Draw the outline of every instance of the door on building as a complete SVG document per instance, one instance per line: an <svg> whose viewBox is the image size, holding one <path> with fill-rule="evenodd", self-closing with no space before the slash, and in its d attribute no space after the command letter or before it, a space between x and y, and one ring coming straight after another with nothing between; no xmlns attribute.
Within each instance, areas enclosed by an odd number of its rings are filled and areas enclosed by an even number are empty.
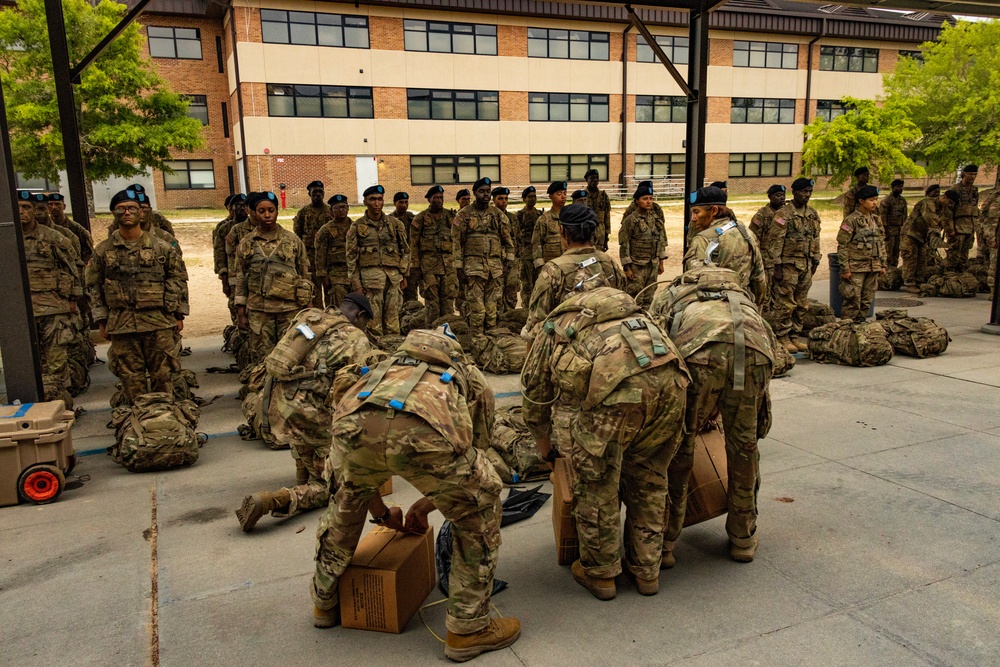
<svg viewBox="0 0 1000 667"><path fill-rule="evenodd" d="M376 156L359 156L356 156L356 177L358 196L358 202L363 201L363 192L369 187L378 184L378 164Z"/></svg>

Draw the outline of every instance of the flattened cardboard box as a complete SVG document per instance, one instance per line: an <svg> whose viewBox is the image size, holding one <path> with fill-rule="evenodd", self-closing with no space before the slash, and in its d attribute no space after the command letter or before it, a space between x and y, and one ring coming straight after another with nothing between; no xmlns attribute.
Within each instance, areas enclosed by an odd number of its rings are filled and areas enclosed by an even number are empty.
<svg viewBox="0 0 1000 667"><path fill-rule="evenodd" d="M554 463L552 504L553 510L553 525L557 554L557 560L560 565L569 565L579 558L579 544L573 511L572 472L567 458L557 458Z"/></svg>
<svg viewBox="0 0 1000 667"><path fill-rule="evenodd" d="M391 476L379 489L379 494L382 498L387 495L391 495L394 491L393 490L393 480Z"/></svg>
<svg viewBox="0 0 1000 667"><path fill-rule="evenodd" d="M361 540L352 561L339 582L341 621L343 627L400 634L436 585L433 529L422 535L409 535L377 526Z"/></svg>

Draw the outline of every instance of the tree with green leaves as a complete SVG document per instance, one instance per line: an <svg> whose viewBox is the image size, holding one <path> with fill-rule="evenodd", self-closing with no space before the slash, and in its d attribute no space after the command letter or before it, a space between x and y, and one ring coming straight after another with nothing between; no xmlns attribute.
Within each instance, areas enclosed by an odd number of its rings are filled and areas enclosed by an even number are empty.
<svg viewBox="0 0 1000 667"><path fill-rule="evenodd" d="M900 105L888 102L881 104L875 101L846 97L841 101L850 110L828 122L818 118L805 127L806 140L803 147L803 167L805 174L831 174L830 185L835 187L849 182L856 168L865 166L870 169L874 182L886 182L898 175L924 176L925 171L907 156L907 151L921 136L920 131Z"/></svg>
<svg viewBox="0 0 1000 667"><path fill-rule="evenodd" d="M174 151L195 150L203 144L201 122L186 116L187 100L169 89L142 52L143 38L139 25L129 25L82 74L80 85L74 86L89 204L93 211L92 182L114 177L130 177L144 174L148 168L164 170ZM16 6L0 10L0 79L4 90L15 170L30 178L58 179L58 170L66 168L43 0L18 0ZM126 6L107 0L92 5L85 0L62 0L71 62L78 62L116 26L126 13Z"/></svg>
<svg viewBox="0 0 1000 667"><path fill-rule="evenodd" d="M884 85L889 101L901 107L923 134L913 147L913 157L925 160L931 173L953 173L968 162L995 167L1000 157L1000 33L1000 21L976 22L960 21L954 25L945 24L937 41L923 44L921 48L922 59L901 58L893 74L886 77Z"/></svg>

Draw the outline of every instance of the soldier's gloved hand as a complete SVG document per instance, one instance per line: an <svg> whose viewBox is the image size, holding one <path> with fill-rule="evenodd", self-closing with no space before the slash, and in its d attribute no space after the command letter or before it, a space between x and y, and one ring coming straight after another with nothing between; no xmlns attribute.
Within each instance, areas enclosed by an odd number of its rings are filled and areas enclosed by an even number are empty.
<svg viewBox="0 0 1000 667"><path fill-rule="evenodd" d="M852 272L848 271L841 273L841 279L844 281L850 281L852 277Z"/></svg>
<svg viewBox="0 0 1000 667"><path fill-rule="evenodd" d="M658 265L658 269L657 274L660 275L664 272L665 268L664 264L664 260L660 259Z"/></svg>

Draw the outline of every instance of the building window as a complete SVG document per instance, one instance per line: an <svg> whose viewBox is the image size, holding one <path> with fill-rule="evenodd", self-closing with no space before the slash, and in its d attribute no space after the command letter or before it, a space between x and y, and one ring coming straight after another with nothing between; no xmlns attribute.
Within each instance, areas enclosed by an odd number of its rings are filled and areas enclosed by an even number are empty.
<svg viewBox="0 0 1000 667"><path fill-rule="evenodd" d="M605 32L594 32L578 30L565 30L534 28L528 28L528 57L587 60L609 60L609 34Z"/></svg>
<svg viewBox="0 0 1000 667"><path fill-rule="evenodd" d="M301 85L267 84L269 115L273 117L313 117L336 118L373 118L372 87L362 87Z"/></svg>
<svg viewBox="0 0 1000 667"><path fill-rule="evenodd" d="M609 96L605 95L569 93L529 93L529 121L536 121L607 122L609 118Z"/></svg>
<svg viewBox="0 0 1000 667"><path fill-rule="evenodd" d="M688 64L689 60L689 37L655 36L656 42L665 53L673 64L677 65ZM656 55L641 34L637 36L637 49L636 56L637 62L657 62Z"/></svg>
<svg viewBox="0 0 1000 667"><path fill-rule="evenodd" d="M899 50L899 57L904 58L909 58L917 61L918 63L923 64L924 60L924 55L922 51L918 50Z"/></svg>
<svg viewBox="0 0 1000 667"><path fill-rule="evenodd" d="M794 124L795 106L795 99L754 98L732 98L731 115L731 124Z"/></svg>
<svg viewBox="0 0 1000 667"><path fill-rule="evenodd" d="M584 154L574 155L530 155L530 169L529 176L531 182L551 182L556 180L583 181L585 173L590 169L598 170L600 181L608 180L608 155L588 155Z"/></svg>
<svg viewBox="0 0 1000 667"><path fill-rule="evenodd" d="M819 69L826 71L843 71L876 73L878 69L878 61L879 49L830 46L820 46L820 62Z"/></svg>
<svg viewBox="0 0 1000 667"><path fill-rule="evenodd" d="M163 171L165 190L215 189L214 169L212 160L179 160L177 161L168 161L164 164L174 172Z"/></svg>
<svg viewBox="0 0 1000 667"><path fill-rule="evenodd" d="M734 44L734 67L797 69L798 65L798 44L790 43L779 43L736 40Z"/></svg>
<svg viewBox="0 0 1000 667"><path fill-rule="evenodd" d="M854 108L844 104L838 100L817 100L817 110L816 117L828 122L839 116L843 115Z"/></svg>
<svg viewBox="0 0 1000 667"><path fill-rule="evenodd" d="M498 155L475 156L411 156L410 160L411 184L416 185L472 183L484 177L488 177L495 181L500 182L500 159Z"/></svg>
<svg viewBox="0 0 1000 667"><path fill-rule="evenodd" d="M497 91L471 91L449 90L407 89L408 119L458 120L499 120L499 95Z"/></svg>
<svg viewBox="0 0 1000 667"><path fill-rule="evenodd" d="M495 25L470 24L415 20L404 20L404 50L411 51L488 55L497 55L497 29Z"/></svg>
<svg viewBox="0 0 1000 667"><path fill-rule="evenodd" d="M729 164L729 177L757 177L790 176L792 168L792 153L731 153Z"/></svg>
<svg viewBox="0 0 1000 667"><path fill-rule="evenodd" d="M196 28L180 28L148 26L148 32L150 56L156 58L191 59L202 59L202 53L200 29Z"/></svg>
<svg viewBox="0 0 1000 667"><path fill-rule="evenodd" d="M668 176L679 176L685 174L686 156L682 153L676 154L635 154L635 170L634 177L639 178L656 178Z"/></svg>
<svg viewBox="0 0 1000 667"><path fill-rule="evenodd" d="M356 48L369 48L368 17L335 14L261 9L262 42L269 43Z"/></svg>
<svg viewBox="0 0 1000 667"><path fill-rule="evenodd" d="M203 95L185 95L184 97L188 100L189 104L187 110L187 116L200 121L203 126L209 125L209 119L207 101L207 96Z"/></svg>
<svg viewBox="0 0 1000 667"><path fill-rule="evenodd" d="M641 96L636 96L636 122L644 122L685 123L687 118L687 99L683 96Z"/></svg>
<svg viewBox="0 0 1000 667"><path fill-rule="evenodd" d="M59 183L54 181L50 181L46 178L28 178L20 173L15 173L15 180L16 188L21 189L34 190L48 192L59 192Z"/></svg>

